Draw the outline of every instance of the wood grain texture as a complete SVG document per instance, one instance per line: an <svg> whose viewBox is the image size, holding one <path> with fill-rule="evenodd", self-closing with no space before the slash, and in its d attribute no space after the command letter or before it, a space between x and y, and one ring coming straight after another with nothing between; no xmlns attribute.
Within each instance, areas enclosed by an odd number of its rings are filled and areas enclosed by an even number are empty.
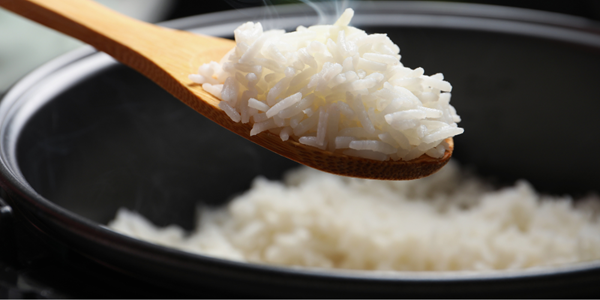
<svg viewBox="0 0 600 300"><path fill-rule="evenodd" d="M236 45L232 40L198 35L183 31L164 28L127 17L89 0L0 0L0 6L39 23L85 42L110 55L122 63L131 67L150 79L193 109L211 120L245 138L283 156L308 166L331 173L348 176L387 180L404 180L421 178L433 174L444 166L450 158L454 147L452 138L447 139L450 148L441 159L434 159L426 155L410 161L376 161L329 152L301 144L294 140L283 141L276 135L266 132L253 136L249 135L252 125L233 122L218 106L220 100L203 90L201 86L192 82L187 76L196 72L201 64L219 60Z"/></svg>

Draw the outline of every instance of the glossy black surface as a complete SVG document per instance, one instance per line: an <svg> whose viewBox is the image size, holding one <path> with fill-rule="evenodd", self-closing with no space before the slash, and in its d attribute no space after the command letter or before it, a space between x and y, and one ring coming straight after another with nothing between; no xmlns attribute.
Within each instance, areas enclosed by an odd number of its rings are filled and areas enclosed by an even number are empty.
<svg viewBox="0 0 600 300"><path fill-rule="evenodd" d="M163 226L174 223L191 229L196 203L218 204L247 189L252 179L259 174L271 178L279 178L283 170L298 165L257 146L204 118L134 71L121 66L115 66L102 71L57 97L37 113L24 130L17 155L22 163L22 172L34 189L46 198L75 213L100 223L106 223L113 218L117 207L124 206L142 213Z"/></svg>
<svg viewBox="0 0 600 300"><path fill-rule="evenodd" d="M176 224L189 228L193 226L194 207L198 201L216 205L245 190L256 175L278 178L284 171L296 165L212 124L141 76L125 67L108 63L92 70L83 78L65 78L72 83L32 113L14 138L16 159L23 179L3 169L2 184L7 190L6 199L13 208L15 218L43 241L55 256L79 267L101 263L120 276L90 275L117 279L121 276L151 283L146 288L192 295L202 296L207 290L248 295L289 297L330 296L361 297L393 296L418 297L499 297L522 296L567 297L597 294L600 269L594 266L524 275L436 277L421 279L404 276L386 278L374 276L350 276L239 264L179 252L122 237L100 227L113 217L118 207L125 206L140 212L159 225ZM502 184L524 177L543 192L581 194L600 189L600 159L594 158L594 149L600 148L600 140L593 137L600 127L594 117L600 106L594 89L600 64L600 32L597 25L549 15L518 11L506 18L496 10L468 6L382 3L357 11L356 25L370 32L385 32L400 46L403 64L412 68L423 66L427 74L442 72L453 85L452 102L463 119L464 134L456 138L455 158ZM214 24L236 24L250 13L246 11L180 21L178 27L188 28L199 25L217 35L228 32ZM287 11L290 17L307 15L306 10ZM32 96L23 94L21 102ZM24 178L34 191L22 183Z"/></svg>

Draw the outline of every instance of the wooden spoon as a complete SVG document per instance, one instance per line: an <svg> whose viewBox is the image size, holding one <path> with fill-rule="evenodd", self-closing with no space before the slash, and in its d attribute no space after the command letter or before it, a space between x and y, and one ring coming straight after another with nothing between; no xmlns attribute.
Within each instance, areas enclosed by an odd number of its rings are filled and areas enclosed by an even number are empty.
<svg viewBox="0 0 600 300"><path fill-rule="evenodd" d="M252 125L233 122L218 106L219 100L188 79L189 74L195 73L201 64L220 60L234 46L236 42L226 39L198 35L183 31L164 28L127 17L89 0L0 0L0 6L29 19L61 32L91 45L144 75L199 113L231 131L249 140L296 162L324 171L340 175L373 179L400 180L416 179L430 175L442 168L450 159L453 149L452 137L446 140L450 146L442 158L435 159L425 155L410 161L378 161L354 157L326 151L289 140L284 142L276 135L266 132L253 136L249 134Z"/></svg>

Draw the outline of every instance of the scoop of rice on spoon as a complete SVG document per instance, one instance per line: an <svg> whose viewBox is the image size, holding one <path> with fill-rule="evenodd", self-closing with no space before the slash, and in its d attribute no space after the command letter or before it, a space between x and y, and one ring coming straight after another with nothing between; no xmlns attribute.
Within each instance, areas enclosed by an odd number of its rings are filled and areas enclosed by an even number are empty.
<svg viewBox="0 0 600 300"><path fill-rule="evenodd" d="M164 28L132 19L88 0L0 0L1 7L90 44L143 74L193 109L231 131L285 157L316 169L340 175L376 179L399 180L417 179L434 173L447 163L453 152L452 137L464 131L455 124L461 120L449 102L451 85L439 74L425 76L422 68L408 69L399 62L398 47L382 34L369 35L348 25L354 12L348 9L333 26L298 27L297 32L263 31L259 23L245 23L235 31L236 41L192 34L188 32Z"/></svg>

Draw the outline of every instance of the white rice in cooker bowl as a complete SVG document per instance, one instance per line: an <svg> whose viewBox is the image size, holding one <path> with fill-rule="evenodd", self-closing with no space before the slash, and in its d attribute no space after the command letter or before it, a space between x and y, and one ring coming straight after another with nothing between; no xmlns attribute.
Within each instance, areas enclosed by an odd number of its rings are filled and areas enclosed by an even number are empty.
<svg viewBox="0 0 600 300"><path fill-rule="evenodd" d="M449 146L443 141L464 132L457 125L460 119L450 102L451 85L441 73L427 76L422 68L409 69L400 62L400 48L384 34L370 34L349 25L354 13L352 9L347 9L333 25L299 26L296 31L287 33L283 30L264 31L260 23L247 22L234 31L236 46L219 63L211 62L200 67L197 74L190 74L190 79L221 100L219 106L234 122L253 123L250 136L266 131L279 135L283 141L291 139L313 147L376 160L411 160L425 154L434 158L441 158Z"/></svg>
<svg viewBox="0 0 600 300"><path fill-rule="evenodd" d="M341 177L305 167L289 172L281 182L256 177L251 189L219 208L199 207L196 230L189 233L174 225L164 228L157 228L141 215L123 208L109 225L114 230L133 237L182 250L236 261L313 268L396 271L477 271L519 269L566 264L600 259L600 220L598 215L600 199L595 195L574 203L570 197L552 197L539 195L525 180L500 190L491 189L481 179L465 176L452 160L445 168L430 177L412 181L379 181ZM219 105L234 122L253 123L250 135L269 131L280 136L282 140L294 139L301 143L330 151L379 160L410 160L425 154L435 158L441 157L447 148L444 139L464 132L455 124L461 120L449 103L451 86L441 74L426 76L422 68L410 69L400 63L399 48L384 34L369 34L348 25L354 12L347 9L335 24L327 26L298 27L295 32L286 33L281 30L264 31L259 23L246 23L235 30L236 47L219 63L213 62L202 66L189 78L202 85L204 89L222 100Z"/></svg>
<svg viewBox="0 0 600 300"><path fill-rule="evenodd" d="M239 261L280 265L339 269L401 271L476 271L518 269L565 264L600 259L600 221L597 214L600 201L596 195L574 203L570 197L556 197L540 196L526 181L519 181L514 186L498 190L490 189L480 179L464 176L452 160L445 168L430 177L412 181L378 181L341 177L304 167L288 173L282 182L256 178L251 189L220 208L200 207L196 229L189 234L177 226L158 228L136 213L122 208L109 226L117 231L133 237L186 251Z"/></svg>

